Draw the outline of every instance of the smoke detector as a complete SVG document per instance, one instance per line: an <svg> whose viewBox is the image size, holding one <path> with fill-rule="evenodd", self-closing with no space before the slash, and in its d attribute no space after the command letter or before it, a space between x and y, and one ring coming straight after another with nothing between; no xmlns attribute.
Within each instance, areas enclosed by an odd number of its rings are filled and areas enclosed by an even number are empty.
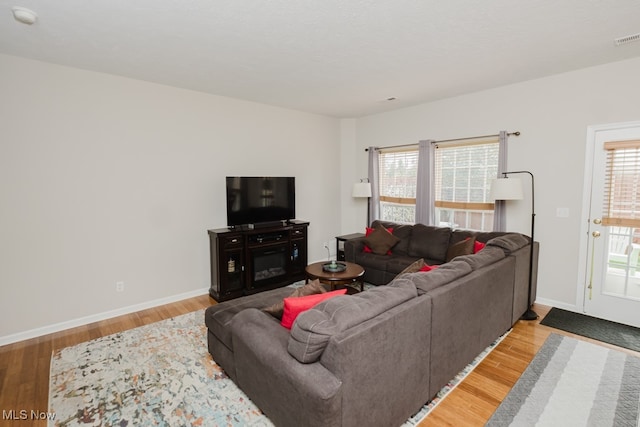
<svg viewBox="0 0 640 427"><path fill-rule="evenodd" d="M640 33L636 33L638 34L634 34L621 37L614 39L614 42L616 46L620 46L621 45L633 42L638 41L640 40Z"/></svg>
<svg viewBox="0 0 640 427"><path fill-rule="evenodd" d="M16 7L18 6L12 8L13 15L15 20L22 23L29 25L34 24L37 20L37 14L33 11L29 9L22 7Z"/></svg>

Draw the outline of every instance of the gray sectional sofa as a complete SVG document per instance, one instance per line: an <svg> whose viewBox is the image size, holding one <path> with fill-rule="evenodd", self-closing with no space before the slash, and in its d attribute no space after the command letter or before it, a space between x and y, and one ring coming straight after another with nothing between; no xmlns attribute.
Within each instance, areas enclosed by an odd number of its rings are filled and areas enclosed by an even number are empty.
<svg viewBox="0 0 640 427"><path fill-rule="evenodd" d="M262 310L289 295L292 288L281 288L213 305L206 310L205 320L208 330L208 348L214 359L276 426L392 426L401 424L417 411L483 350L512 326L527 309L529 239L519 234L504 234L488 240L486 247L476 254L460 256L432 271L401 274L387 284L357 294L334 297L299 315L290 331L282 327L277 319Z"/></svg>

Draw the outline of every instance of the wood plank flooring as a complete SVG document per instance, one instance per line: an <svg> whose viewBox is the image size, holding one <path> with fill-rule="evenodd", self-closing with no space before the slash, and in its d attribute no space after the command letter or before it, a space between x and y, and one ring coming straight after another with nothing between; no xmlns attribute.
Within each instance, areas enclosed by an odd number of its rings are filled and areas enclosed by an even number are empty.
<svg viewBox="0 0 640 427"><path fill-rule="evenodd" d="M539 315L539 319L535 321L518 321L514 326L511 333L437 406L427 418L420 423L418 427L471 426L483 426L488 420L511 389L551 333L561 334L640 356L640 353L625 349L539 324L551 308L540 304L535 304L534 309Z"/></svg>
<svg viewBox="0 0 640 427"><path fill-rule="evenodd" d="M198 297L52 334L0 347L0 412L0 426L45 426L47 421L31 419L8 421L6 415L13 410L17 416L25 409L30 416L31 411L46 412L48 404L48 391L50 360L53 351L61 348L201 309L217 303L207 295ZM582 338L541 325L536 321L519 321L508 336L482 362L463 382L446 397L420 425L420 427L441 426L482 426L489 419L551 332ZM550 308L536 304L533 309L543 318Z"/></svg>

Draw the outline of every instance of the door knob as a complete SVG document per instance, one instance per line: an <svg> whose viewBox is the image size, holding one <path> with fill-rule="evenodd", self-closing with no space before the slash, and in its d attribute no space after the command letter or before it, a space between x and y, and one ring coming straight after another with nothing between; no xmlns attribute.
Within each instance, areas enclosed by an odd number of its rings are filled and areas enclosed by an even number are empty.
<svg viewBox="0 0 640 427"><path fill-rule="evenodd" d="M602 223L602 220L599 218L597 218L593 220L594 225L595 224L599 224L598 225Z"/></svg>
<svg viewBox="0 0 640 427"><path fill-rule="evenodd" d="M592 234L593 237L596 238L600 237L601 233L598 231L593 231Z"/></svg>

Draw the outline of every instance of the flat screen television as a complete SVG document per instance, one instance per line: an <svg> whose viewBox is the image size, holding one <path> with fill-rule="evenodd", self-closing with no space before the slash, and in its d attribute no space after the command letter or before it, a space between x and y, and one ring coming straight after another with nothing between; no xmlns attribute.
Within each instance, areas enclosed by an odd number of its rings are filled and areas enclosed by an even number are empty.
<svg viewBox="0 0 640 427"><path fill-rule="evenodd" d="M231 227L245 225L267 223L290 220L295 218L295 177L226 177L227 224Z"/></svg>

